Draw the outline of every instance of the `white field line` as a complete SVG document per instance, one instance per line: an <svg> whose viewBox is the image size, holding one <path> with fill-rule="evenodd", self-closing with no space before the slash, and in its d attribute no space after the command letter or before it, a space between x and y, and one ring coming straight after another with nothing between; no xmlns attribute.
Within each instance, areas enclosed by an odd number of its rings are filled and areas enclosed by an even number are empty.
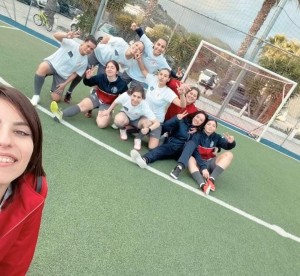
<svg viewBox="0 0 300 276"><path fill-rule="evenodd" d="M275 232L283 237L289 238L295 241L300 243L300 237L298 237L285 231L285 230L278 226L273 224L268 223L239 209L213 197L204 195L202 192L178 180L175 180L169 176L149 166L146 169L170 181L201 196L205 197L205 198L214 202L219 205L228 209L265 227ZM62 124L76 132L84 137L97 144L114 153L119 156L131 161L131 158L127 155L100 141L70 124L62 120ZM51 112L39 105L38 104L37 108L48 115L52 117L53 116ZM56 48L56 47L50 44L39 38L38 39ZM36 37L26 32L25 33L35 38Z"/></svg>
<svg viewBox="0 0 300 276"><path fill-rule="evenodd" d="M300 243L300 238L294 235L287 232L279 226L272 224L266 222L237 208L223 201L211 196L205 194L199 190L179 180L175 180L171 177L154 168L148 166L146 169L157 175L182 187L217 204L234 212L248 219L269 229L282 236L283 237L288 238L295 241ZM132 162L131 157L102 142L92 136L77 128L71 124L63 120L62 120L61 124L69 128L80 135L100 146L127 160ZM53 114L42 106L38 105L37 108L43 112L53 118Z"/></svg>
<svg viewBox="0 0 300 276"><path fill-rule="evenodd" d="M21 31L34 38L42 41L42 42L47 44L55 48L57 48L57 47L48 42L47 42L40 38L36 37L33 35L29 33L14 27L10 25L12 27L6 26L0 26L0 27L13 29L16 30ZM263 143L261 143L257 141L257 142L266 147L272 150L274 150L281 154L298 162L300 161L295 158L274 148L273 148L270 146ZM234 129L232 128L231 128L231 131L233 131L241 135L243 135ZM250 137L245 135L245 137L246 137L251 140L255 140L254 139ZM4 22L5 24L9 24L5 22ZM3 22L3 21L0 20L0 22ZM229 124L233 126L232 124L228 123Z"/></svg>
<svg viewBox="0 0 300 276"><path fill-rule="evenodd" d="M12 26L0 26L0 28L12 29L20 31L19 30L19 29Z"/></svg>

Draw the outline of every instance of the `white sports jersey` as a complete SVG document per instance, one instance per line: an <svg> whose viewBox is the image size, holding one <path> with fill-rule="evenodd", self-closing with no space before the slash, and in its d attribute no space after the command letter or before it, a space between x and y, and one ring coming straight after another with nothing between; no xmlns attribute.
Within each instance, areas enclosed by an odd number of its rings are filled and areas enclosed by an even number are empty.
<svg viewBox="0 0 300 276"><path fill-rule="evenodd" d="M125 52L129 46L129 45L123 38L119 37L110 37L110 38L107 44L103 44L99 43L94 51L95 55L97 59L102 65L106 65L107 61L114 60L122 64L122 58L125 54Z"/></svg>
<svg viewBox="0 0 300 276"><path fill-rule="evenodd" d="M164 122L165 112L166 114L166 109L173 100L178 97L177 96L170 88L166 86L162 88L158 88L158 77L154 75L150 74L148 74L146 78L146 81L148 85L148 89L146 95L146 101L149 105L151 109L154 113L157 119L162 123Z"/></svg>
<svg viewBox="0 0 300 276"><path fill-rule="evenodd" d="M124 65L126 69L125 70L126 72L131 78L140 82L143 83L146 81L145 77L141 71L139 66L137 60L133 59L134 58L128 59L126 58L125 53L124 54L120 62L120 63Z"/></svg>
<svg viewBox="0 0 300 276"><path fill-rule="evenodd" d="M171 68L163 55L155 56L153 53L153 45L154 45L148 37L144 34L143 34L140 39L144 44L145 47L144 52L142 58L143 62L147 69L149 73L153 74L157 72L159 70L163 68L167 68L171 71Z"/></svg>
<svg viewBox="0 0 300 276"><path fill-rule="evenodd" d="M84 73L88 65L88 60L87 56L82 56L79 51L80 44L71 39L64 38L61 43L61 47L54 53L50 56L44 59L50 62L57 73L60 76L64 79L67 79L72 73L76 72L81 77Z"/></svg>
<svg viewBox="0 0 300 276"><path fill-rule="evenodd" d="M127 94L129 93L123 93L115 100L116 102L117 103L122 105L121 111L123 111L128 117L131 121L137 120L143 116L147 118L152 121L156 119L156 118L153 112L150 108L148 104L145 100L142 100L139 105L135 106L134 107L131 103L131 99L130 95Z"/></svg>
<svg viewBox="0 0 300 276"><path fill-rule="evenodd" d="M163 55L155 56L153 54L153 44L149 38L144 34L140 39L140 41L144 43L144 51L142 56L142 60L147 70L150 74L154 74L159 70L165 68L171 69L164 56ZM124 61L127 68L126 71L127 73L131 78L140 82L146 82L146 79L140 69L137 61L133 59L129 60Z"/></svg>

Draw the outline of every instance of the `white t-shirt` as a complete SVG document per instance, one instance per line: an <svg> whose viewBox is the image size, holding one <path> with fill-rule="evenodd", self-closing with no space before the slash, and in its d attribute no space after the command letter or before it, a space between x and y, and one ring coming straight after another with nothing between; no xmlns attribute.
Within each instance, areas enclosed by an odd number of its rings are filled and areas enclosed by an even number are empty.
<svg viewBox="0 0 300 276"><path fill-rule="evenodd" d="M128 59L126 58L125 53L124 54L120 62L121 63L126 67L125 71L131 78L140 82L143 83L146 81L145 77L139 67L137 60L133 59L134 58Z"/></svg>
<svg viewBox="0 0 300 276"><path fill-rule="evenodd" d="M159 70L163 68L167 68L171 71L171 68L163 55L155 56L153 53L153 45L154 45L150 39L144 34L143 34L140 39L144 44L145 47L144 52L142 58L143 62L147 69L149 73L153 74L157 72Z"/></svg>
<svg viewBox="0 0 300 276"><path fill-rule="evenodd" d="M140 41L144 43L144 51L142 56L142 60L147 70L150 74L154 74L155 73L159 70L163 68L166 68L171 69L169 65L163 55L155 56L153 54L153 44L149 38L144 34L140 39ZM126 71L127 73L131 78L140 82L147 82L145 77L140 69L140 68L137 61L133 59L127 60L125 58L124 62L126 66Z"/></svg>
<svg viewBox="0 0 300 276"><path fill-rule="evenodd" d="M146 101L149 105L151 109L154 113L157 119L163 124L164 120L165 115L167 106L169 106L177 96L170 88L166 86L162 88L158 88L158 77L152 74L148 74L146 78L146 81L148 85L148 89L146 95Z"/></svg>
<svg viewBox="0 0 300 276"><path fill-rule="evenodd" d="M129 93L123 93L115 100L116 102L117 103L122 105L121 111L123 111L128 117L131 121L137 120L143 116L147 118L152 121L156 119L156 118L153 112L150 108L148 104L145 100L142 100L139 105L135 106L134 107L131 103L131 99L130 95L127 94Z"/></svg>
<svg viewBox="0 0 300 276"><path fill-rule="evenodd" d="M50 62L57 73L60 76L64 79L67 79L74 71L81 77L84 73L88 65L88 59L86 55L82 56L79 51L80 44L71 39L64 38L61 43L61 47L54 53L50 56L44 59Z"/></svg>
<svg viewBox="0 0 300 276"><path fill-rule="evenodd" d="M122 64L121 60L122 58L125 54L125 52L129 46L129 45L123 38L119 37L110 37L110 38L107 44L103 44L99 43L94 51L96 57L99 62L103 65L105 65L108 61L113 60L117 61L117 62Z"/></svg>

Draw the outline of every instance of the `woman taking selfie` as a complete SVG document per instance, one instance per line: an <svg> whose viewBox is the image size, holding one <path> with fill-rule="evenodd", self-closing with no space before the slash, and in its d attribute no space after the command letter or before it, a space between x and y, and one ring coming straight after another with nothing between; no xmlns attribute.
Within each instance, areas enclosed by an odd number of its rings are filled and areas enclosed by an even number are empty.
<svg viewBox="0 0 300 276"><path fill-rule="evenodd" d="M44 171L42 165L42 133L41 124L37 112L26 97L14 88L0 86L0 275L10 276L11 275L25 275L29 267L33 257L37 241L44 204L48 189Z"/></svg>

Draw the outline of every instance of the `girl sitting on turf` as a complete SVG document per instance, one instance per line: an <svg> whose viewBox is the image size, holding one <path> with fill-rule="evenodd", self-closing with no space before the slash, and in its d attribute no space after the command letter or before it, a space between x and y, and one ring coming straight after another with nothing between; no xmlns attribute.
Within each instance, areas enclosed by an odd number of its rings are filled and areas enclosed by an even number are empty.
<svg viewBox="0 0 300 276"><path fill-rule="evenodd" d="M180 173L187 165L192 176L204 193L209 194L210 190L215 191L215 187L214 183L216 179L231 163L234 155L230 152L223 153L217 156L216 153L220 147L221 148L227 150L233 149L236 145L236 143L233 136L225 133L223 137L219 134L215 132L217 128L217 121L214 119L209 119L205 125L204 130L194 135L192 139L185 146L176 166L170 174L173 178L177 179Z"/></svg>
<svg viewBox="0 0 300 276"><path fill-rule="evenodd" d="M143 87L139 85L136 85L131 88L128 93L124 93L117 98L110 106L107 110L103 111L99 116L109 116L113 110L118 104L122 106L121 111L115 115L114 123L120 130L120 138L123 140L127 140L127 127L133 127L139 130L142 135L145 135L150 133L159 127L160 127L160 123L156 118L153 112L150 108L148 104L145 100L145 93ZM139 134L134 140L134 149L139 150L141 149L141 138ZM151 125L147 124L147 126L144 125L145 120L140 119L145 118L151 122Z"/></svg>
<svg viewBox="0 0 300 276"><path fill-rule="evenodd" d="M63 117L69 117L74 116L81 112L86 112L95 108L99 107L98 115L96 119L97 124L99 128L106 128L110 121L110 116L103 116L101 115L103 111L109 108L111 104L119 95L128 90L127 83L118 76L119 69L119 65L116 61L112 60L106 63L105 74L101 73L93 76L93 69L86 70L86 75L83 82L87 85L91 87L97 85L96 93L91 94L89 97L85 98L78 104L70 107L66 109L62 112L55 101L52 102L50 108L55 117L54 119L59 122L61 121Z"/></svg>
<svg viewBox="0 0 300 276"><path fill-rule="evenodd" d="M177 159L180 155L186 142L190 139L193 133L200 130L207 120L208 116L204 111L198 111L189 115L186 111L184 113L180 114L165 122L163 126L163 131L169 133L169 136L162 145L159 146L142 156L136 150L132 150L130 153L132 160L136 163L142 168L146 168L147 164L157 161L155 160L170 159Z"/></svg>

